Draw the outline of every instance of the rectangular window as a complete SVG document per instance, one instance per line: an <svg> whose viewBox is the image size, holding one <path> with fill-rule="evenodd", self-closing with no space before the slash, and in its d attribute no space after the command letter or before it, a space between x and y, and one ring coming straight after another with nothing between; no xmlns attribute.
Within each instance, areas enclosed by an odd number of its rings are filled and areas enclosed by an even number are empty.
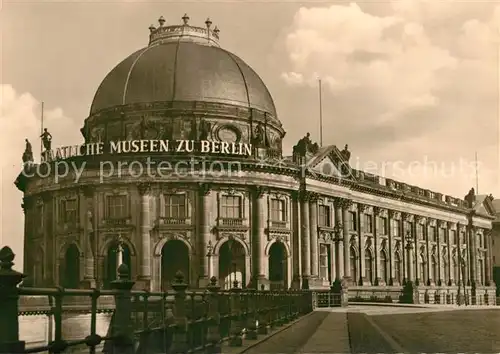
<svg viewBox="0 0 500 354"><path fill-rule="evenodd" d="M356 212L349 211L349 230L352 231L357 231L357 221Z"/></svg>
<svg viewBox="0 0 500 354"><path fill-rule="evenodd" d="M456 230L450 230L450 235L451 241L453 245L457 245L458 243L457 234Z"/></svg>
<svg viewBox="0 0 500 354"><path fill-rule="evenodd" d="M388 219L385 217L380 217L379 221L379 225L380 231L382 235L387 235L388 233Z"/></svg>
<svg viewBox="0 0 500 354"><path fill-rule="evenodd" d="M421 224L417 224L416 226L417 238L420 240L424 240L424 236L423 227Z"/></svg>
<svg viewBox="0 0 500 354"><path fill-rule="evenodd" d="M325 205L319 205L319 225L322 226L330 227L331 225L331 210L329 206Z"/></svg>
<svg viewBox="0 0 500 354"><path fill-rule="evenodd" d="M242 218L241 197L239 196L221 196L221 218L236 219Z"/></svg>
<svg viewBox="0 0 500 354"><path fill-rule="evenodd" d="M400 221L398 220L391 220L392 222L392 236L399 237L400 235Z"/></svg>
<svg viewBox="0 0 500 354"><path fill-rule="evenodd" d="M320 273L320 277L324 280L328 280L329 278L329 245L327 244L320 244L320 255L319 259Z"/></svg>
<svg viewBox="0 0 500 354"><path fill-rule="evenodd" d="M364 231L367 233L373 233L373 219L372 215L366 215L365 213L364 218Z"/></svg>
<svg viewBox="0 0 500 354"><path fill-rule="evenodd" d="M439 242L441 243L445 243L445 233L443 228L439 228Z"/></svg>
<svg viewBox="0 0 500 354"><path fill-rule="evenodd" d="M274 221L282 221L282 222L286 221L285 206L285 201L280 199L272 199L271 202L271 220Z"/></svg>
<svg viewBox="0 0 500 354"><path fill-rule="evenodd" d="M106 217L109 219L119 219L127 217L127 196L123 195L115 195L113 196L107 196L107 207L106 211L107 211Z"/></svg>
<svg viewBox="0 0 500 354"><path fill-rule="evenodd" d="M429 232L430 240L433 242L437 242L437 231L435 226L429 226Z"/></svg>
<svg viewBox="0 0 500 354"><path fill-rule="evenodd" d="M165 217L169 218L180 219L186 219L186 194L168 194L164 196L165 206Z"/></svg>
<svg viewBox="0 0 500 354"><path fill-rule="evenodd" d="M67 200L62 200L60 203L60 220L64 223L76 223L77 219L77 203L76 199L69 199Z"/></svg>

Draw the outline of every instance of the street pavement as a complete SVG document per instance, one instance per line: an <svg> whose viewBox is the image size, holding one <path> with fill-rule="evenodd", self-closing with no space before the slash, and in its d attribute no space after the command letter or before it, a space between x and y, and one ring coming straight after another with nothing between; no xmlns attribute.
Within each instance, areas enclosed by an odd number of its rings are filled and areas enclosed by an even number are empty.
<svg viewBox="0 0 500 354"><path fill-rule="evenodd" d="M280 332L240 352L252 354L304 353L391 353L414 352L493 352L499 352L500 346L500 307L491 307L423 306L377 306L355 305L343 308L320 309ZM454 344L448 344L449 339Z"/></svg>

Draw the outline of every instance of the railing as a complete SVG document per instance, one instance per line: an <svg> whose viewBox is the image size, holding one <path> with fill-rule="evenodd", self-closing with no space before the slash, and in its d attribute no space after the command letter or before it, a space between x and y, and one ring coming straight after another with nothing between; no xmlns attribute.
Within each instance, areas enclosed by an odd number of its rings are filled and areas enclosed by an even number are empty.
<svg viewBox="0 0 500 354"><path fill-rule="evenodd" d="M259 334L267 334L271 328L280 326L313 311L312 291L269 291L241 290L235 280L233 290L221 291L213 276L210 284L205 291L188 291L182 273L178 272L172 285L173 291L157 293L131 290L135 283L129 279L129 269L124 263L118 267L118 279L112 283L112 290L82 289L42 289L17 287L24 275L12 269L14 256L10 248L4 247L0 251L0 353L38 353L42 352L61 353L71 348L77 348L83 345L87 346L90 353L95 353L98 346L103 344L104 351L118 353L133 351L145 353L153 352L182 353L201 351L220 354L222 342L228 341L229 346L240 347L245 339L256 339ZM25 343L19 340L19 316L22 311L29 311L19 299L24 295L46 296L50 299L43 310L50 314L54 321L54 338L49 338L48 344L26 349ZM90 323L90 334L77 340L67 340L63 338L63 314L67 308L82 302L83 297L90 300L90 309L82 305L80 310L87 308L91 314ZM97 333L97 315L102 304L99 299L110 296L114 297L114 308L108 332L104 337ZM78 301L67 301L72 297L78 297Z"/></svg>

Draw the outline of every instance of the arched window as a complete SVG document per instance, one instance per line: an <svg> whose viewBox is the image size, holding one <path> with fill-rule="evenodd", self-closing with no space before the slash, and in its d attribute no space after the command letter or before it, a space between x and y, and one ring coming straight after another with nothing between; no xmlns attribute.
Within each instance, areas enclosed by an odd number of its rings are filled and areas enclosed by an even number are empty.
<svg viewBox="0 0 500 354"><path fill-rule="evenodd" d="M395 253L394 264L394 269L395 279L400 285L402 282L402 277L401 279L402 272L401 274L402 267L402 263L401 258L399 252L397 252Z"/></svg>
<svg viewBox="0 0 500 354"><path fill-rule="evenodd" d="M350 250L350 271L353 282L357 283L358 280L356 259L356 255L354 247L351 247Z"/></svg>
<svg viewBox="0 0 500 354"><path fill-rule="evenodd" d="M389 281L388 278L388 273L387 260L386 253L383 249L380 253L380 276L383 281L384 281L387 285Z"/></svg>
<svg viewBox="0 0 500 354"><path fill-rule="evenodd" d="M368 249L366 249L365 252L365 276L370 283L372 284L374 283L373 274L373 259L371 251Z"/></svg>

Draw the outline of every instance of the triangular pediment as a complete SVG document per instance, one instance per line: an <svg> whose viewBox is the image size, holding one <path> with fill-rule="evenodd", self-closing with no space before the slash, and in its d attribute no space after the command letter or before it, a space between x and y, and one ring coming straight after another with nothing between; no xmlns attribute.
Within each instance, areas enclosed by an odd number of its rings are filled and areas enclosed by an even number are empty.
<svg viewBox="0 0 500 354"><path fill-rule="evenodd" d="M306 164L310 172L315 173L321 176L343 178L353 180L354 178L353 174L348 162L342 156L336 146L332 145L330 146L322 147L315 154L308 158Z"/></svg>

